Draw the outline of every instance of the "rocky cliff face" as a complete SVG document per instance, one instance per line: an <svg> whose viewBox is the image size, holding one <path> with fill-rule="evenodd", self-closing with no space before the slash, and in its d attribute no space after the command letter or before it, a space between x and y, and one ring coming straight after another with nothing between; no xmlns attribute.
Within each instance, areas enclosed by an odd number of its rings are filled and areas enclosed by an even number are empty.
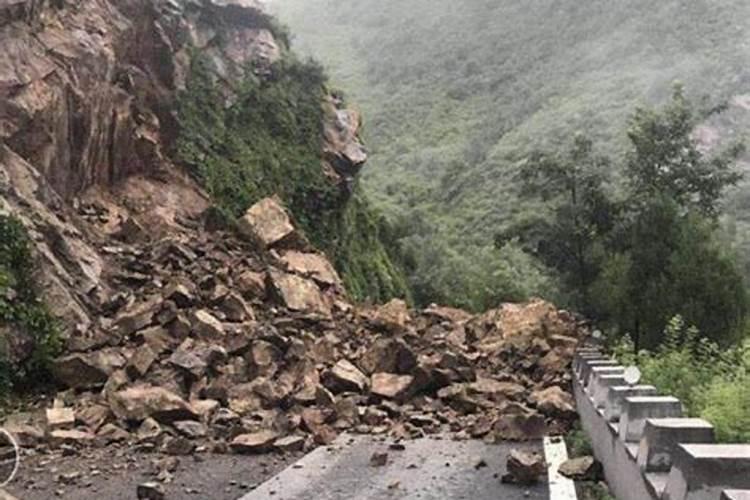
<svg viewBox="0 0 750 500"><path fill-rule="evenodd" d="M228 88L237 83L249 64L260 71L279 57L280 50L269 28L270 21L253 2L127 0L119 2L100 0L6 2L0 34L0 138L13 151L36 168L59 195L69 200L94 184L109 185L136 173L150 173L164 166L166 152L175 135L174 103L175 93L183 85L189 63L189 50L199 50L209 57L217 75Z"/></svg>
<svg viewBox="0 0 750 500"><path fill-rule="evenodd" d="M100 311L122 289L121 266L112 256L117 244L183 234L194 230L209 202L203 191L174 164L172 152L177 135L176 99L187 78L192 54L201 53L229 103L247 71L263 76L288 47L272 21L254 0L0 0L0 211L18 215L30 230L40 257L39 279L52 312L63 320L67 336L101 330ZM360 118L331 96L327 103L322 167L332 181L345 189L367 158L357 136Z"/></svg>

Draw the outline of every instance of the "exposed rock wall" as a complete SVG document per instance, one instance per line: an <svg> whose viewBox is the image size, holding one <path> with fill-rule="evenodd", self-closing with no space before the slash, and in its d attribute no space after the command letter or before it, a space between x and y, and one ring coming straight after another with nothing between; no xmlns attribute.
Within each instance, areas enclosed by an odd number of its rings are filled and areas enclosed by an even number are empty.
<svg viewBox="0 0 750 500"><path fill-rule="evenodd" d="M174 93L183 84L189 61L191 46L209 56L218 76L228 87L239 82L246 65L266 66L280 56L280 49L269 30L269 19L252 2L128 0L117 2L102 0L80 0L65 2L8 2L0 29L0 137L12 150L39 170L57 193L68 199L95 184L110 184L136 173L150 172L162 166L165 153L176 133L173 112Z"/></svg>

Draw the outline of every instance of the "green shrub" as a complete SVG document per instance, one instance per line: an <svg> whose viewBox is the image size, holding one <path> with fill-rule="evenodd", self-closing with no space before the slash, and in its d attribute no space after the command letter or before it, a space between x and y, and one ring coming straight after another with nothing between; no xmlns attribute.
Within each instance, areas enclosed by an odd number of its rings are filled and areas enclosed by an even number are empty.
<svg viewBox="0 0 750 500"><path fill-rule="evenodd" d="M750 443L750 376L747 374L733 379L716 378L707 386L700 397L702 409L699 413L700 417L712 422L716 429L717 439L721 442Z"/></svg>
<svg viewBox="0 0 750 500"><path fill-rule="evenodd" d="M31 248L31 243L24 227L16 218L0 215L0 327L4 327L22 330L33 338L34 348L30 356L15 364L8 358L4 343L4 339L0 339L0 393L8 393L12 388L22 389L31 385L36 386L48 379L47 375L50 361L60 350L59 327L37 295L33 277L34 265Z"/></svg>
<svg viewBox="0 0 750 500"><path fill-rule="evenodd" d="M565 436L565 440L569 456L572 458L576 458L580 457L593 455L593 449L589 437L581 427L580 422L576 422L573 428Z"/></svg>
<svg viewBox="0 0 750 500"><path fill-rule="evenodd" d="M750 340L741 345L723 350L716 344L700 336L696 328L687 327L682 317L676 316L669 323L664 333L665 342L655 351L641 351L636 358L643 374L643 382L654 385L660 393L673 395L681 400L689 416L705 418L715 426L717 438L720 442L750 442L750 353ZM622 363L629 363L635 360L632 343L624 336L613 349L615 355Z"/></svg>

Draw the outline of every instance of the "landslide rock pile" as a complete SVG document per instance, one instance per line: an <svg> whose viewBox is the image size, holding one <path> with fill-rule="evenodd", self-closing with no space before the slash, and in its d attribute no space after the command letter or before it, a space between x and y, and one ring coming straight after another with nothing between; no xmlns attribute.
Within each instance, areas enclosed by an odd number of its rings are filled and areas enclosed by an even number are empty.
<svg viewBox="0 0 750 500"><path fill-rule="evenodd" d="M315 252L296 229L279 201L270 197L253 206L239 223L239 232L207 232L196 219L195 229L150 242L147 229L132 220L117 242L106 247L119 291L101 305L100 329L83 331L67 340L67 354L55 361L54 374L61 389L42 421L15 421L9 428L25 446L59 447L104 446L117 442L174 455L192 454L198 446L218 452L257 453L273 450L300 450L330 443L343 431L389 435L397 439L437 433L495 441L534 439L550 432L564 432L575 415L569 384L568 368L582 328L573 316L539 299L525 304L507 304L477 316L455 309L435 306L413 312L399 299L379 307L358 307L348 303L338 275L326 257Z"/></svg>

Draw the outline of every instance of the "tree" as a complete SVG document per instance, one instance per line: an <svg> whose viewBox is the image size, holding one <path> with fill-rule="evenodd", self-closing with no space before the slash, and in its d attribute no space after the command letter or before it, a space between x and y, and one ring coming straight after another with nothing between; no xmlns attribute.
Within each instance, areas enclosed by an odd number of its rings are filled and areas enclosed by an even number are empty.
<svg viewBox="0 0 750 500"><path fill-rule="evenodd" d="M681 214L679 205L667 197L659 197L642 206L626 233L628 240L619 242L620 246L603 266L603 270L593 288L592 296L597 297L596 303L598 316L618 325L621 331L629 331L632 335L637 349L655 347L661 342L664 329L671 317L678 313L690 325L698 328L703 336L722 343L732 339L742 326L747 307L747 300L742 277L733 259L714 243L714 228L712 222L697 212Z"/></svg>
<svg viewBox="0 0 750 500"><path fill-rule="evenodd" d="M699 150L691 133L701 119L722 108L715 108L703 114L696 113L691 103L685 96L681 85L675 85L672 101L661 110L638 108L631 119L628 134L632 147L627 158L626 166L633 203L643 203L656 196L667 196L684 208L692 208L709 217L715 217L720 210L718 204L725 188L738 182L741 176L731 168L745 148L740 144L735 144L716 156L708 157Z"/></svg>
<svg viewBox="0 0 750 500"><path fill-rule="evenodd" d="M598 274L599 264L595 247L613 228L616 209L605 189L610 163L608 159L594 154L592 141L582 135L577 135L571 148L565 155L552 155L538 152L533 154L520 169L523 186L522 194L527 198L537 198L545 202L552 213L550 218L538 210L533 218L517 223L505 232L495 236L496 246L501 247L514 238L519 238L525 249L540 258L544 264L558 271L569 289L574 293L578 307L584 310L588 308L587 290Z"/></svg>

